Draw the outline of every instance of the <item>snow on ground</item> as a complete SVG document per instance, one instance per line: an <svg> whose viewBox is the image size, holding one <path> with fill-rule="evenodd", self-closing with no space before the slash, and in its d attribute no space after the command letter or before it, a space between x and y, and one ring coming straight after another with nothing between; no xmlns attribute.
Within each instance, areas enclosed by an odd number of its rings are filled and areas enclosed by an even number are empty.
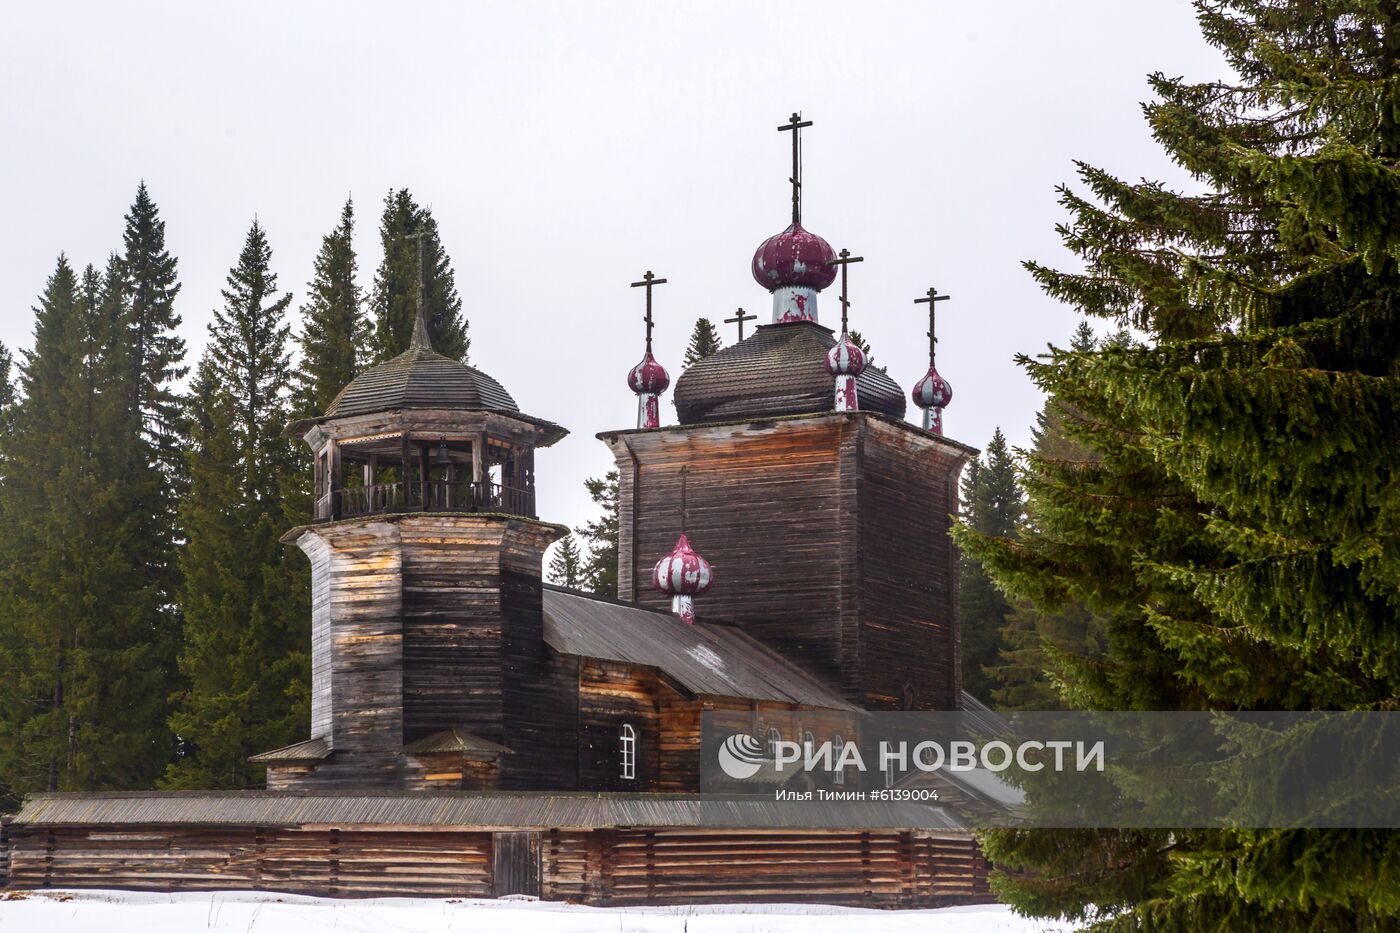
<svg viewBox="0 0 1400 933"><path fill-rule="evenodd" d="M76 890L0 893L0 930L4 933L264 933L406 933L454 931L465 933L894 933L1057 933L1073 927L1023 919L1001 905L901 911L884 911L801 905L743 905L698 907L598 908L524 900L481 900L396 898L345 900L259 892L154 894L137 892Z"/></svg>

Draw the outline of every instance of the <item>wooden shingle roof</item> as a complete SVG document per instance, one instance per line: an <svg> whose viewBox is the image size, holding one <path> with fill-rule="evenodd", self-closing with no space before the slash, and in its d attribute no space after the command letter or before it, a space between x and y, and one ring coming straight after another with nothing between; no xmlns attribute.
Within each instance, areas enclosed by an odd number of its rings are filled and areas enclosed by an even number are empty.
<svg viewBox="0 0 1400 933"><path fill-rule="evenodd" d="M334 400L326 413L329 419L404 409L491 410L513 413L519 413L518 405L500 383L485 373L424 347L415 347L362 373L349 383Z"/></svg>
<svg viewBox="0 0 1400 933"><path fill-rule="evenodd" d="M675 387L675 400L680 424L710 423L825 412L833 409L833 378L825 367L826 352L837 343L832 331L811 321L759 326L751 336L695 363L680 376ZM859 408L903 419L907 407L901 386L884 372L871 366L857 378Z"/></svg>
<svg viewBox="0 0 1400 933"><path fill-rule="evenodd" d="M967 825L949 810L920 803L887 801L832 801L816 806L798 801L776 801L770 796L724 797L661 794L509 792L303 794L283 791L189 791L181 792L115 792L35 794L27 798L13 822L20 825L237 825L424 826L484 829L645 827L883 829L963 831Z"/></svg>

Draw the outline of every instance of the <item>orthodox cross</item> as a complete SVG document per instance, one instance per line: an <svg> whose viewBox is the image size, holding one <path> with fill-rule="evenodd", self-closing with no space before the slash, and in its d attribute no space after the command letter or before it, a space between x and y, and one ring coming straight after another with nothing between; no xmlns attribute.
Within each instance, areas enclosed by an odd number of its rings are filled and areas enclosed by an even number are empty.
<svg viewBox="0 0 1400 933"><path fill-rule="evenodd" d="M744 309L738 308L736 316L725 320L724 323L736 323L738 326L738 337L739 341L743 341L744 337L744 322L755 319L758 315L746 315Z"/></svg>
<svg viewBox="0 0 1400 933"><path fill-rule="evenodd" d="M420 226L419 230L411 236L417 240L418 258L418 281L416 314L414 328L409 345L415 347L430 348L425 295L426 286L425 277L425 239L428 234L427 226Z"/></svg>
<svg viewBox="0 0 1400 933"><path fill-rule="evenodd" d="M841 269L841 293L840 297L842 324L842 334L847 332L849 299L848 301L848 284L847 273L849 264L863 261L863 257L852 257L847 249L843 248L838 255L838 259L828 261L826 265L839 265Z"/></svg>
<svg viewBox="0 0 1400 933"><path fill-rule="evenodd" d="M952 296L938 293L936 288L930 287L926 293L926 297L915 299L913 303L929 303L929 330L927 335L929 339L929 351L930 367L933 368L935 363L936 342L935 329L936 302L948 300Z"/></svg>
<svg viewBox="0 0 1400 933"><path fill-rule="evenodd" d="M656 278L652 271L648 270L643 277L642 281L631 283L631 287L646 287L646 311L644 320L646 325L646 349L649 354L652 349L652 331L653 327L652 310L652 286L664 284L668 281L663 278Z"/></svg>
<svg viewBox="0 0 1400 933"><path fill-rule="evenodd" d="M801 172L800 161L800 130L813 125L813 121L802 121L800 113L793 112L789 123L778 127L779 131L792 131L792 175L790 179L792 186L792 217L793 223L800 223L801 210L800 205Z"/></svg>

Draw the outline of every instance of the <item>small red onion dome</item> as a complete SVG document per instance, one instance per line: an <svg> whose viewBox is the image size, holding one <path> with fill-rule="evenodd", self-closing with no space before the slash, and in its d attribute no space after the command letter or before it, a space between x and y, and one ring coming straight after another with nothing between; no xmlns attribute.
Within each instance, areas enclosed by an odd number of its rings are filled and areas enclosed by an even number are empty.
<svg viewBox="0 0 1400 933"><path fill-rule="evenodd" d="M826 367L831 376L859 376L866 368L867 362L864 352L852 341L847 333L843 333L837 343L826 354Z"/></svg>
<svg viewBox="0 0 1400 933"><path fill-rule="evenodd" d="M950 384L937 372L936 368L931 367L924 377L915 384L911 393L914 404L921 409L940 408L946 407L951 401L953 396Z"/></svg>
<svg viewBox="0 0 1400 933"><path fill-rule="evenodd" d="M669 596L693 596L703 594L712 583L712 569L710 563L692 549L685 534L681 534L674 550L655 564L652 576L653 585L660 592Z"/></svg>
<svg viewBox="0 0 1400 933"><path fill-rule="evenodd" d="M628 386L634 393L659 394L665 391L669 384L669 376L664 367L656 361L649 350L641 362L630 371L627 378Z"/></svg>
<svg viewBox="0 0 1400 933"><path fill-rule="evenodd" d="M837 274L835 266L827 264L837 258L835 251L823 238L806 230L799 223L793 222L786 230L764 241L758 248L752 261L752 273L758 284L770 291L786 286L802 286L820 290L832 284Z"/></svg>

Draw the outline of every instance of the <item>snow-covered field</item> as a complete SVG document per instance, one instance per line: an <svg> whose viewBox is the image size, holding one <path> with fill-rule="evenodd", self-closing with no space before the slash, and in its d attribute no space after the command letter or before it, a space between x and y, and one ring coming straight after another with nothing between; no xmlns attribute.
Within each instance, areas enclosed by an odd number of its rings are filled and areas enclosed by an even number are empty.
<svg viewBox="0 0 1400 933"><path fill-rule="evenodd" d="M359 900L340 900L258 892L171 895L108 891L47 891L0 894L0 932L27 933L192 933L209 930L224 933L417 933L421 931L461 931L465 933L735 933L1026 933L1072 929L1019 918L1003 906L979 906L916 911L881 911L795 905L603 909L533 901L388 898Z"/></svg>

